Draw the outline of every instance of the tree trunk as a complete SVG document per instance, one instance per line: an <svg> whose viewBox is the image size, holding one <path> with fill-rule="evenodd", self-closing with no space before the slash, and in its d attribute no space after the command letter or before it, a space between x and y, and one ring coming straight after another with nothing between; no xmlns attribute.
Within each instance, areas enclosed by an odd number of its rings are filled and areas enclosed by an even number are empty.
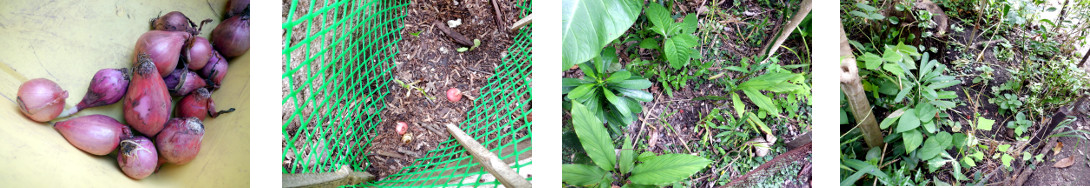
<svg viewBox="0 0 1090 188"><path fill-rule="evenodd" d="M841 72L841 90L847 97L852 113L863 133L865 141L869 147L879 147L883 145L883 134L877 123L869 102L866 97L858 72L858 68L845 32L842 23L840 26L840 55L842 59L840 64Z"/></svg>

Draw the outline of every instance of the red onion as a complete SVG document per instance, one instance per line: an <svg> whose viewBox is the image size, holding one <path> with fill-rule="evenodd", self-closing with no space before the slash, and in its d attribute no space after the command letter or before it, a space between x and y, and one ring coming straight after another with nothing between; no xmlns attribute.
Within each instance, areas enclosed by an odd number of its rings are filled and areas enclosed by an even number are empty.
<svg viewBox="0 0 1090 188"><path fill-rule="evenodd" d="M243 14L244 13L248 14L249 8L249 0L231 0L228 4L227 11L228 9L227 16L227 17L231 17L237 15Z"/></svg>
<svg viewBox="0 0 1090 188"><path fill-rule="evenodd" d="M215 105L211 97L211 93L205 88L200 88L180 100L177 105L177 116L185 118L188 117L193 117L198 119L204 121L206 117L210 116L214 118L221 114L232 112L236 109L232 108L227 110L216 112Z"/></svg>
<svg viewBox="0 0 1090 188"><path fill-rule="evenodd" d="M171 110L171 99L164 82L159 75L151 61L146 55L140 55L138 66L133 68L132 82L130 83L124 103L123 110L126 122L139 132L149 136L154 136L162 129L170 114Z"/></svg>
<svg viewBox="0 0 1090 188"><path fill-rule="evenodd" d="M162 78L169 91L172 97L183 96L187 95L198 88L202 88L207 86L206 80L200 78L198 74L182 67L181 69L177 69L169 75Z"/></svg>
<svg viewBox="0 0 1090 188"><path fill-rule="evenodd" d="M145 33L140 37L136 43L133 58L134 66L138 66L138 61L137 56L140 54L148 54L154 64L157 68L159 75L166 75L171 73L177 66L182 49L191 37L190 33L179 31L167 31L153 30Z"/></svg>
<svg viewBox="0 0 1090 188"><path fill-rule="evenodd" d="M42 78L38 78L24 82L19 88L17 95L17 101L20 111L29 118L38 122L45 122L53 119L59 116L63 110L68 93L62 89L54 82L50 80Z"/></svg>
<svg viewBox="0 0 1090 188"><path fill-rule="evenodd" d="M407 131L408 127L407 123L399 121L398 120L396 127L396 132L400 135L404 135Z"/></svg>
<svg viewBox="0 0 1090 188"><path fill-rule="evenodd" d="M250 43L249 37L250 33L250 28L249 15L244 13L244 14L231 17L222 22L212 31L211 36L212 43L215 49L225 57L229 58L239 56L248 51Z"/></svg>
<svg viewBox="0 0 1090 188"><path fill-rule="evenodd" d="M95 74L90 83L87 91L84 97L76 106L67 109L62 113L60 117L65 117L73 114L83 109L112 104L121 100L126 92L130 79L131 75L128 69L101 69Z"/></svg>
<svg viewBox="0 0 1090 188"><path fill-rule="evenodd" d="M145 178L154 172L154 171L158 165L158 155L155 147L151 140L143 136L136 136L134 137L120 141L119 147L119 151L117 160L120 167L125 174L131 178L139 180Z"/></svg>
<svg viewBox="0 0 1090 188"><path fill-rule="evenodd" d="M126 126L111 117L103 115L88 115L74 118L55 123L54 126L67 141L77 148L88 153L95 155L106 155L113 151L118 145L123 133L122 128Z"/></svg>
<svg viewBox="0 0 1090 188"><path fill-rule="evenodd" d="M212 53L213 49L211 45L208 40L202 37L195 36L186 47L185 57L188 63L189 69L194 71L198 71L202 69L208 62L212 57Z"/></svg>
<svg viewBox="0 0 1090 188"><path fill-rule="evenodd" d="M175 118L170 120L160 134L156 138L156 145L161 157L168 163L175 164L185 164L194 159L199 152L204 133L204 127L201 121L196 118L191 117L183 119Z"/></svg>
<svg viewBox="0 0 1090 188"><path fill-rule="evenodd" d="M227 72L228 66L228 61L222 57L219 53L214 51L212 57L208 63L201 71L201 76L206 79L211 83L213 89L218 89Z"/></svg>
<svg viewBox="0 0 1090 188"><path fill-rule="evenodd" d="M451 88L446 92L446 96L449 101L456 102L460 101L460 100L462 97L462 93L459 89L455 88Z"/></svg>

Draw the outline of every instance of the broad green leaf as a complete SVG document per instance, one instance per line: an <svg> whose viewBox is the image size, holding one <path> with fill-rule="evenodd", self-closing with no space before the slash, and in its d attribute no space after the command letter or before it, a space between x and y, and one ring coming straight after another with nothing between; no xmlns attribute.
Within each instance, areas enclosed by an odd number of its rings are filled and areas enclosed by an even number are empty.
<svg viewBox="0 0 1090 188"><path fill-rule="evenodd" d="M881 122L880 127L882 129L886 129L891 125L897 121L904 113L906 109L907 108L902 108L893 112L888 116Z"/></svg>
<svg viewBox="0 0 1090 188"><path fill-rule="evenodd" d="M905 71L897 64L891 63L887 63L883 65L883 69L890 73L891 73L899 77L899 78L902 77L906 76L904 74Z"/></svg>
<svg viewBox="0 0 1090 188"><path fill-rule="evenodd" d="M927 133L934 133L937 131L935 122L925 122L927 123L922 123L921 125Z"/></svg>
<svg viewBox="0 0 1090 188"><path fill-rule="evenodd" d="M602 48L623 34L634 24L643 7L643 1L633 0L562 0L562 7L562 70L566 70L574 64L587 61L598 55Z"/></svg>
<svg viewBox="0 0 1090 188"><path fill-rule="evenodd" d="M1008 144L1003 144L998 146L997 145L997 150L1000 152L1005 152L1012 146Z"/></svg>
<svg viewBox="0 0 1090 188"><path fill-rule="evenodd" d="M1010 163L1013 159L1014 158L1007 154L1003 154L1001 158L1002 162L1005 167L1009 167L1011 166Z"/></svg>
<svg viewBox="0 0 1090 188"><path fill-rule="evenodd" d="M943 131L945 132L940 132L934 135L930 138L927 140L936 140L936 142L942 151L943 150L950 149L952 146L953 136L947 132Z"/></svg>
<svg viewBox="0 0 1090 188"><path fill-rule="evenodd" d="M907 109L900 119L895 133L899 133L911 130L915 130L921 124L914 109Z"/></svg>
<svg viewBox="0 0 1090 188"><path fill-rule="evenodd" d="M855 6L868 12L873 12L877 10L878 9L865 3L856 3Z"/></svg>
<svg viewBox="0 0 1090 188"><path fill-rule="evenodd" d="M659 42L657 38L644 38L639 44L639 45L641 48L650 49L660 49L660 46L661 42Z"/></svg>
<svg viewBox="0 0 1090 188"><path fill-rule="evenodd" d="M693 33L698 29L697 21L697 16L694 14L687 14L681 24L682 31L681 35L687 35Z"/></svg>
<svg viewBox="0 0 1090 188"><path fill-rule="evenodd" d="M617 111L621 113L621 115L626 117L632 115L630 110L629 110L627 102L622 98L621 97L617 97L610 89L606 88L602 88L602 92L603 92L605 97L614 107Z"/></svg>
<svg viewBox="0 0 1090 188"><path fill-rule="evenodd" d="M923 141L923 137L921 133L917 130L913 129L914 130L907 131L903 133L901 133L902 135L904 145L907 153L910 153L915 150L921 145Z"/></svg>
<svg viewBox="0 0 1090 188"><path fill-rule="evenodd" d="M638 90L621 88L613 88L618 91L618 94L631 98L637 101L645 102L649 102L653 100L653 95L650 93L642 90Z"/></svg>
<svg viewBox="0 0 1090 188"><path fill-rule="evenodd" d="M614 151L615 148L608 133L599 118L585 108L581 103L573 101L571 110L574 130L578 137L587 155L602 169L607 169L612 170L616 161L616 155Z"/></svg>
<svg viewBox="0 0 1090 188"><path fill-rule="evenodd" d="M775 88L784 87L786 85L795 85L787 82L802 75L791 73L767 73L762 75L752 78L738 85L737 89L744 90L748 89L763 90L780 90Z"/></svg>
<svg viewBox="0 0 1090 188"><path fill-rule="evenodd" d="M662 5L655 3L649 3L645 13L646 18L655 26L662 29L655 32L660 32L660 35L666 36L665 29L670 27L673 22L668 9Z"/></svg>
<svg viewBox="0 0 1090 188"><path fill-rule="evenodd" d="M966 164L967 166L971 168L971 167L975 167L976 165L974 160L968 156L964 156L966 157L962 157L962 162Z"/></svg>
<svg viewBox="0 0 1090 188"><path fill-rule="evenodd" d="M656 156L655 154L651 152L646 152L646 151L637 156L637 160L641 162L645 162L650 159Z"/></svg>
<svg viewBox="0 0 1090 188"><path fill-rule="evenodd" d="M630 137L625 137L625 141L620 152L619 166L622 174L628 173L633 167L635 162L634 158L635 158L634 154L633 145L632 141Z"/></svg>
<svg viewBox="0 0 1090 188"><path fill-rule="evenodd" d="M657 156L647 160L633 169L632 174L628 179L633 183L638 184L657 185L676 182L686 179L707 166L711 161L702 157L684 154L664 154L666 155Z"/></svg>
<svg viewBox="0 0 1090 188"><path fill-rule="evenodd" d="M653 85L654 84L646 79L628 79L630 80L625 80L610 84L611 86L615 86L628 89L635 89L639 90L646 89Z"/></svg>
<svg viewBox="0 0 1090 188"><path fill-rule="evenodd" d="M935 157L942 151L942 147L938 141L935 137L929 137L925 142L923 146L924 147L919 148L917 155L921 160L930 160Z"/></svg>
<svg viewBox="0 0 1090 188"><path fill-rule="evenodd" d="M608 174L606 171L596 166L580 164L562 164L562 178L565 183L576 186L585 187L600 184L602 179L604 179Z"/></svg>
<svg viewBox="0 0 1090 188"><path fill-rule="evenodd" d="M691 56L693 52L693 47L696 43L696 39L690 35L677 35L672 37L668 38L664 41L664 54L669 62L670 66L676 69L681 68L687 65Z"/></svg>
<svg viewBox="0 0 1090 188"><path fill-rule="evenodd" d="M921 122L931 122L934 117L935 117L939 110L939 109L929 103L922 102L918 104L917 103L916 108L915 108L917 112Z"/></svg>
<svg viewBox="0 0 1090 188"><path fill-rule="evenodd" d="M881 57L872 53L864 53L866 54L862 55L860 59L865 61L865 68L871 70L875 70L879 68L883 61Z"/></svg>
<svg viewBox="0 0 1090 188"><path fill-rule="evenodd" d="M740 119L745 111L745 104L740 100L740 96L735 92L731 92L731 94L732 104L737 115Z"/></svg>
<svg viewBox="0 0 1090 188"><path fill-rule="evenodd" d="M750 89L743 89L743 93L756 105L761 109L771 112L773 114L780 114L780 108L774 104L771 99L763 94L756 90Z"/></svg>
<svg viewBox="0 0 1090 188"><path fill-rule="evenodd" d="M994 125L995 121L982 117L978 117L978 119L977 126L974 128L981 130L988 130L988 131L992 130L992 125Z"/></svg>
<svg viewBox="0 0 1090 188"><path fill-rule="evenodd" d="M963 151L966 145L966 140L967 136L965 134L961 133L956 133L952 135L953 138L952 143L956 148Z"/></svg>
<svg viewBox="0 0 1090 188"><path fill-rule="evenodd" d="M594 88L594 84L585 84L577 87L568 93L567 97L570 99L577 99L582 97Z"/></svg>
<svg viewBox="0 0 1090 188"><path fill-rule="evenodd" d="M614 72L610 75L610 77L606 79L607 82L616 83L627 79L632 76L631 72L624 70L620 71Z"/></svg>

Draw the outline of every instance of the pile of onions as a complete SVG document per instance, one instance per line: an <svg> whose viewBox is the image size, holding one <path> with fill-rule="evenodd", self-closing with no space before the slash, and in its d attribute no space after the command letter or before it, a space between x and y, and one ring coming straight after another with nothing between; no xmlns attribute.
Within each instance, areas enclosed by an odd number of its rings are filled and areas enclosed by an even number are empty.
<svg viewBox="0 0 1090 188"><path fill-rule="evenodd" d="M50 80L42 78L36 78L23 83L19 88L17 95L17 102L22 113L31 119L38 122L44 122L49 121L59 116L64 109L65 101L68 96L67 91L63 90L54 82Z"/></svg>

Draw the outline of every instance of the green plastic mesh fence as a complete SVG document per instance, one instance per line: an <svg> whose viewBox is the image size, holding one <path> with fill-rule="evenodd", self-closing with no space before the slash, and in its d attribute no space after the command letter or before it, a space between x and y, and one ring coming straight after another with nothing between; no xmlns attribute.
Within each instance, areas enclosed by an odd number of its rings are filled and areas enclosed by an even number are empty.
<svg viewBox="0 0 1090 188"><path fill-rule="evenodd" d="M327 1L293 1L284 5L288 8L284 19L283 82L283 160L282 173L307 173L335 171L341 165L349 165L354 171L365 171L369 167L363 149L370 145L375 128L382 121L381 116L393 77L394 61L408 4L407 0L333 0ZM529 174L531 146L531 122L523 120L532 112L530 107L531 29L528 25L512 36L514 43L508 47L502 61L493 71L488 83L482 87L473 107L466 114L466 120L457 124L467 133L508 163L520 174ZM372 182L366 182L360 186L406 187L449 187L453 186L490 187L500 186L453 138L449 139L396 173ZM519 9L519 17L530 15L530 1L520 1L515 4Z"/></svg>

